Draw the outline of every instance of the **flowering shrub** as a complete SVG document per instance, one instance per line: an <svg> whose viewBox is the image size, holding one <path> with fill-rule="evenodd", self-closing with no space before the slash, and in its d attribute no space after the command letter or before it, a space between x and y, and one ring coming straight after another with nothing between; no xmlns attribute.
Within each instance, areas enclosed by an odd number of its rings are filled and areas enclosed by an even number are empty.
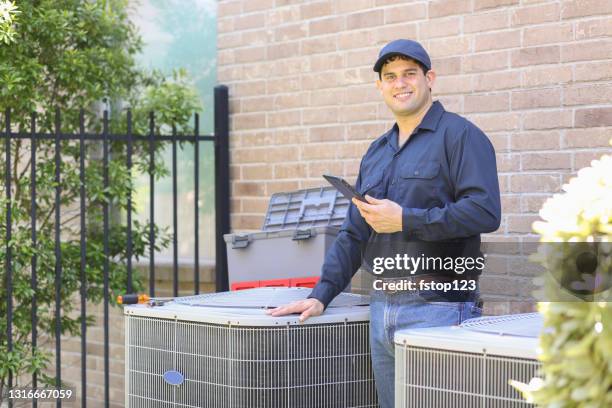
<svg viewBox="0 0 612 408"><path fill-rule="evenodd" d="M541 242L563 242L562 251L551 251L539 261L552 273L569 268L580 269L574 248L580 248L580 244L570 245L574 243L591 243L596 250L591 286L593 297L569 302L540 302L538 307L544 318L545 329L540 338L540 360L542 364L542 378L534 378L527 384L512 382L515 387L521 391L527 400L543 407L569 407L592 408L612 406L612 303L597 300L609 295L612 224L612 156L604 156L600 159L593 161L592 166L579 171L578 176L563 186L563 193L555 195L544 204L540 212L543 221L535 222L532 228L541 235Z"/></svg>

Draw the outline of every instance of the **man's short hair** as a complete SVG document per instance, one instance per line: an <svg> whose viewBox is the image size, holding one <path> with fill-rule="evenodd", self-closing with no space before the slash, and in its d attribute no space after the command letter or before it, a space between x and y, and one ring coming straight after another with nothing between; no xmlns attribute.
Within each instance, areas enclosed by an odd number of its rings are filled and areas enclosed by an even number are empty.
<svg viewBox="0 0 612 408"><path fill-rule="evenodd" d="M425 75L428 71L427 67L421 62L412 58L402 55L392 55L384 61L379 72L379 79L382 79L382 68L387 64L394 61L399 60L411 61L416 63L420 68Z"/></svg>

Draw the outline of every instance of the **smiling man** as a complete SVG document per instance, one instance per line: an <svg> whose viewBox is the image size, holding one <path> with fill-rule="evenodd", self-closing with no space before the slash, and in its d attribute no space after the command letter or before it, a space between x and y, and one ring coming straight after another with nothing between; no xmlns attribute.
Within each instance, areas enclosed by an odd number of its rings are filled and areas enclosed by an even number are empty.
<svg viewBox="0 0 612 408"><path fill-rule="evenodd" d="M485 134L467 119L446 111L440 102L431 100L436 77L426 50L416 41L401 39L387 44L380 52L373 70L380 75L375 84L396 120L392 128L373 142L361 162L356 188L369 202L353 201L341 230L325 259L321 278L308 299L270 310L269 314L276 316L299 312L301 320L321 314L334 297L345 289L354 274L364 262L363 253L390 252L389 248L410 244L443 247L450 243L463 254L479 255L480 233L495 231L500 225L501 207L494 149ZM475 282L461 290L448 293L429 290L397 290L393 289L371 290L370 346L378 396L381 408L394 407L394 332L401 329L460 324L464 319L480 316L478 281L480 269L464 274L420 271L408 275L385 279L391 283L400 279L415 282L411 287L432 287L427 283L467 281Z"/></svg>

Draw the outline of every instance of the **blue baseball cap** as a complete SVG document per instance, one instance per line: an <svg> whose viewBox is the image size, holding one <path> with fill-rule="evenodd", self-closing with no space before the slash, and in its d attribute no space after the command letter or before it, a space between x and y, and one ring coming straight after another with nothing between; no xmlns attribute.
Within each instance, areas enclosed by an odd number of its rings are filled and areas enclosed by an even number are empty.
<svg viewBox="0 0 612 408"><path fill-rule="evenodd" d="M384 46L381 50L378 58L372 69L376 72L380 72L385 61L390 57L398 55L405 56L420 62L429 70L431 69L431 61L427 51L423 48L421 44L415 41L406 39L399 39L391 42Z"/></svg>

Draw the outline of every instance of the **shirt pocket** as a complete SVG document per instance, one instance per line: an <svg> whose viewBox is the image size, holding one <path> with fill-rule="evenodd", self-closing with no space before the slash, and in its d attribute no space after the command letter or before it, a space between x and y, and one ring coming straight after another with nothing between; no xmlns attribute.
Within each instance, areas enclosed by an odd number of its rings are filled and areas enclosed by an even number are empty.
<svg viewBox="0 0 612 408"><path fill-rule="evenodd" d="M382 183L383 176L381 172L379 172L363 177L362 174L363 181L359 190L359 193L363 195L368 194L376 198L381 198L379 196Z"/></svg>
<svg viewBox="0 0 612 408"><path fill-rule="evenodd" d="M437 177L440 171L440 162L428 162L426 163L413 163L405 164L401 169L400 174L401 178L405 179L424 180L429 180L433 179Z"/></svg>
<svg viewBox="0 0 612 408"><path fill-rule="evenodd" d="M440 207L442 202L440 196L440 176L441 167L440 162L435 162L415 163L407 163L399 169L399 194L401 205L410 207L421 208L427 208Z"/></svg>

